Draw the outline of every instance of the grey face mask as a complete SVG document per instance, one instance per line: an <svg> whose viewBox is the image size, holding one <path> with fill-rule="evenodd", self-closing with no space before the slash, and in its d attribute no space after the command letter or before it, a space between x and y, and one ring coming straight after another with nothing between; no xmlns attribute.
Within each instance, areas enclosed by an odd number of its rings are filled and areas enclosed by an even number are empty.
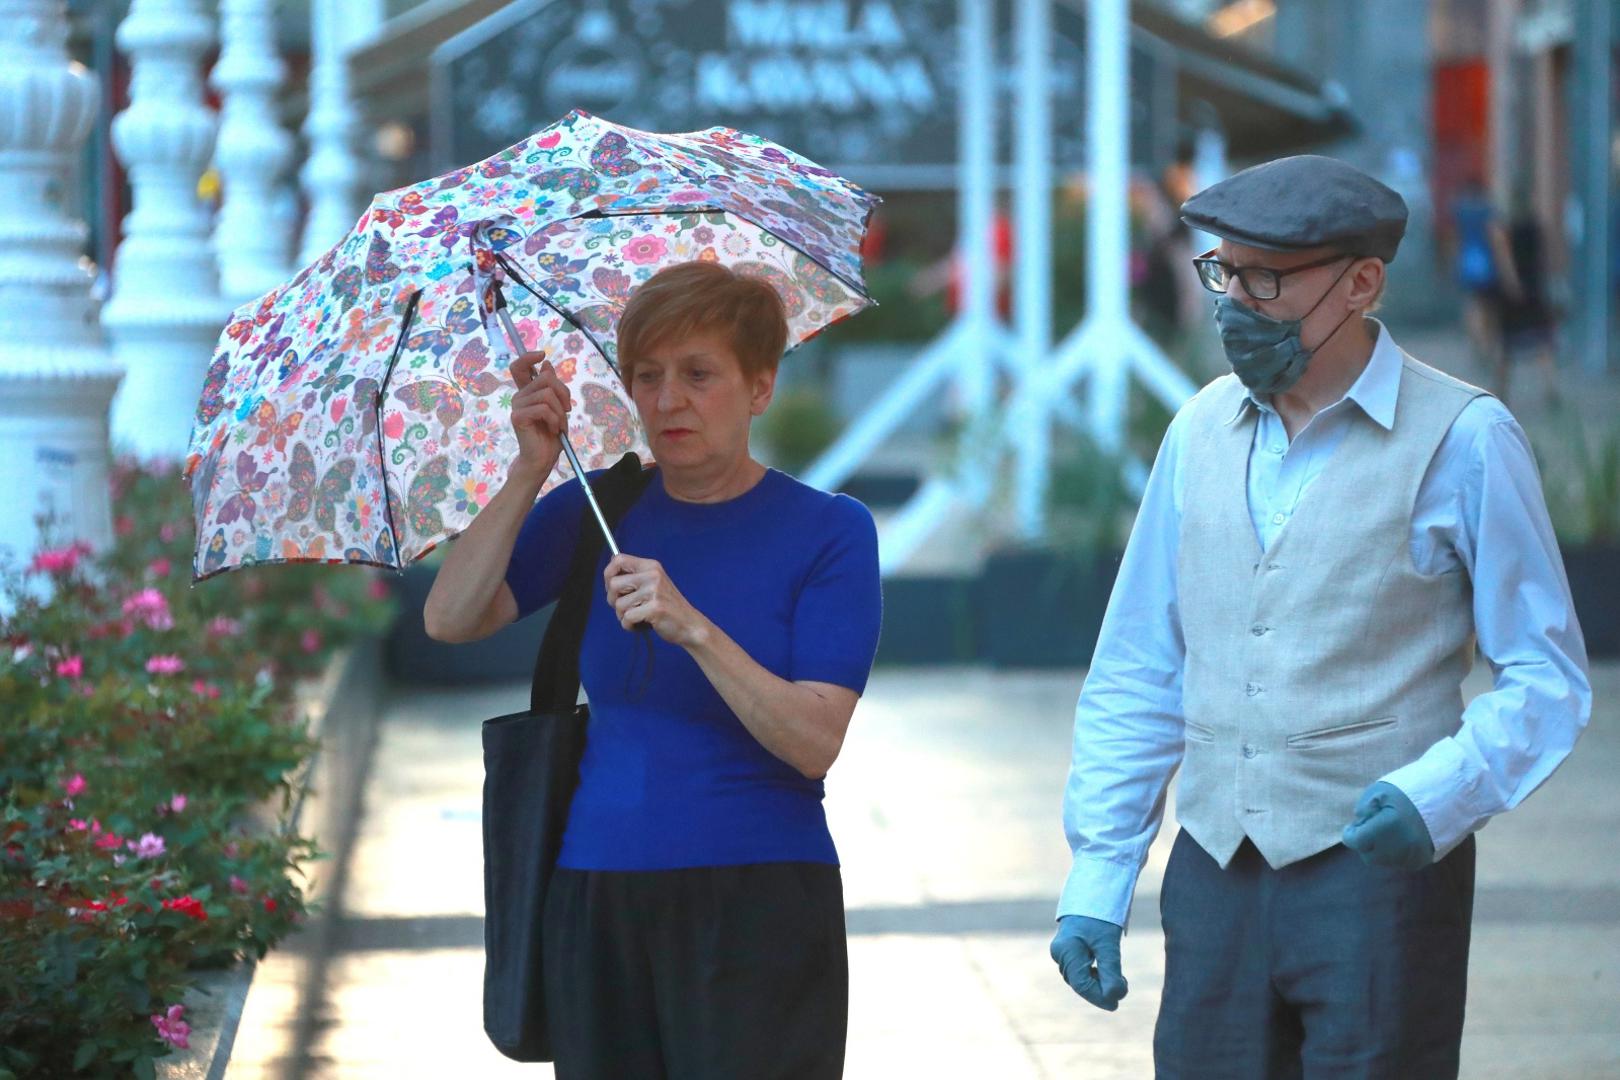
<svg viewBox="0 0 1620 1080"><path fill-rule="evenodd" d="M1355 312L1348 314L1318 346L1308 349L1301 343L1300 334L1304 319L1309 317L1349 270L1352 260L1305 315L1295 320L1277 320L1222 294L1216 298L1215 319L1225 353L1237 377L1253 394L1267 396L1285 392L1294 386L1304 373L1313 354L1337 333Z"/></svg>

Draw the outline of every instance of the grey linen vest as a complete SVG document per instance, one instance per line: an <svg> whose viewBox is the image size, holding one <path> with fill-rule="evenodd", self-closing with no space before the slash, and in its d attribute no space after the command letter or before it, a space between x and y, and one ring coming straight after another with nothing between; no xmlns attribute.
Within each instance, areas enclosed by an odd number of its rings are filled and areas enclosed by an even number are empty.
<svg viewBox="0 0 1620 1080"><path fill-rule="evenodd" d="M1461 685L1473 658L1472 587L1466 573L1423 575L1412 564L1410 525L1419 486L1448 429L1467 403L1484 392L1404 356L1394 423L1388 432L1354 406L1349 431L1266 552L1262 551L1247 506L1247 467L1257 419L1252 407L1237 415L1246 391L1233 375L1217 379L1190 402L1178 563L1178 596L1186 654L1183 689L1185 752L1177 798L1178 819L1193 838L1224 867L1247 835L1272 868L1280 868L1338 844L1360 793L1381 776L1414 760L1461 725Z"/></svg>

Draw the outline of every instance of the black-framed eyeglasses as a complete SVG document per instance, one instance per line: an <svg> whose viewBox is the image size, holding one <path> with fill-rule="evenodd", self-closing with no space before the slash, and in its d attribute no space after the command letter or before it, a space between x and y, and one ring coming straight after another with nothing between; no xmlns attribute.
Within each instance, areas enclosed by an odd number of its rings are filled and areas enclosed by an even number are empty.
<svg viewBox="0 0 1620 1080"><path fill-rule="evenodd" d="M1214 257L1217 248L1192 260L1203 286L1212 293L1223 294L1228 292L1231 279L1236 276L1248 297L1259 300L1273 300L1279 296L1283 277L1323 266L1347 259L1355 259L1353 255L1339 253L1298 266L1282 269L1255 266L1239 267L1221 261Z"/></svg>

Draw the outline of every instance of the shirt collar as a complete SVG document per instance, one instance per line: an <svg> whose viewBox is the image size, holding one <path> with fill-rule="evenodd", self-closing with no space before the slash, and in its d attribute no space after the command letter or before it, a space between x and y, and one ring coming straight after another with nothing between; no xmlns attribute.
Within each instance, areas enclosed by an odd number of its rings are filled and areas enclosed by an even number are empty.
<svg viewBox="0 0 1620 1080"><path fill-rule="evenodd" d="M1386 327L1379 320L1368 317L1376 329L1375 345L1366 367L1346 394L1344 400L1354 401L1368 417L1387 431L1393 429L1403 360L1401 350L1394 342ZM1251 392L1244 394L1231 417L1225 422L1229 425L1236 423L1250 408L1271 411L1269 399L1262 401Z"/></svg>

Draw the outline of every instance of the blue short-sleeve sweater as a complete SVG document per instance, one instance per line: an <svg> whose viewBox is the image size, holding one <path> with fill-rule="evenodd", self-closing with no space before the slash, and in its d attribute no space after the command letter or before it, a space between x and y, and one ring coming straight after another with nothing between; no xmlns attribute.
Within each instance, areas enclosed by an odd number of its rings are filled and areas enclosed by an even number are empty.
<svg viewBox="0 0 1620 1080"><path fill-rule="evenodd" d="M821 804L824 787L766 751L743 726L686 651L653 636L651 675L644 637L622 630L600 586L595 587L581 652L581 679L592 708L591 726L559 865L587 870L651 870L790 861L838 862ZM615 531L621 551L659 561L681 594L766 669L789 681L821 681L863 691L876 649L881 608L875 527L867 508L847 496L826 494L772 469L752 489L730 501L698 505L673 499L657 474ZM586 508L579 483L570 481L539 500L520 531L506 576L522 617L557 599ZM605 550L597 566L598 578L609 557Z"/></svg>

